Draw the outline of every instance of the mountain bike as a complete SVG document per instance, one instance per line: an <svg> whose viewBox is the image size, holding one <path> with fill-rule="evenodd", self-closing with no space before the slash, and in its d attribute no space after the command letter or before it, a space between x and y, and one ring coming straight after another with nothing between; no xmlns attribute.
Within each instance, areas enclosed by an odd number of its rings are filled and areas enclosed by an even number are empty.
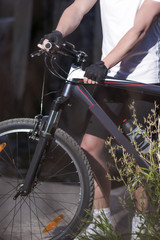
<svg viewBox="0 0 160 240"><path fill-rule="evenodd" d="M138 153L129 140L120 132L115 124L102 109L97 103L85 87L83 81L84 72L82 66L86 59L86 54L82 51L78 51L72 44L65 42L60 50L48 52L40 50L32 54L32 57L44 55L45 64L50 72L64 82L62 89L57 98L53 100L49 115L45 116L41 114L37 115L34 119L22 118L7 120L0 123L0 239L6 240L11 239L21 240L44 239L55 239L53 240L74 239L75 235L79 233L86 223L85 219L90 216L86 210L91 211L93 205L94 193L94 185L92 172L86 156L84 152L71 136L61 129L58 126L62 111L69 103L72 94L76 96L78 100L83 102L117 141L120 144L136 159L138 165L148 172L149 165ZM143 84L131 81L115 79L107 77L104 81L105 85L120 88L132 88L133 90L146 92L150 94L160 94L160 87L147 84ZM57 62L57 57L60 55L69 57L74 61L68 73L66 73Z"/></svg>

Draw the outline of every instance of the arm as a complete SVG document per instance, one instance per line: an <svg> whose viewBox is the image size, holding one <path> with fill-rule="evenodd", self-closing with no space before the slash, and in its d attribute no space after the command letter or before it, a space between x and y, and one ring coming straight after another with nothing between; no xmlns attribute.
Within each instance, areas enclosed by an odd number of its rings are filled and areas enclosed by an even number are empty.
<svg viewBox="0 0 160 240"><path fill-rule="evenodd" d="M63 41L63 37L67 36L68 35L74 31L79 25L83 17L94 5L97 1L98 0L74 0L74 2L67 8L66 8L61 17L57 26L56 31L52 31L52 32L44 36L40 41L38 45L39 48L44 49L46 50L45 45L48 41L54 42L55 43L57 48L59 48L61 45Z"/></svg>
<svg viewBox="0 0 160 240"><path fill-rule="evenodd" d="M144 37L147 31L155 19L158 14L160 14L160 2L151 0L145 0L144 2L138 11L136 16L134 25L122 38L118 43L114 49L103 59L103 61L105 65L108 69L114 66L115 65L124 58L131 49Z"/></svg>
<svg viewBox="0 0 160 240"><path fill-rule="evenodd" d="M63 36L64 37L68 35L74 31L79 25L83 17L94 5L97 1L98 0L75 0L63 13L60 19L56 29L57 30L61 32Z"/></svg>

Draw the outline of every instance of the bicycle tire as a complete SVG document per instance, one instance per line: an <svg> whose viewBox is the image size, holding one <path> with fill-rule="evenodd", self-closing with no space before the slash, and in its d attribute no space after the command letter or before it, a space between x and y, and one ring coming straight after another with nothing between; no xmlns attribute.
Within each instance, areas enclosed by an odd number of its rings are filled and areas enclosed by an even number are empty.
<svg viewBox="0 0 160 240"><path fill-rule="evenodd" d="M92 173L85 154L79 146L66 132L61 129L57 129L51 141L42 157L43 159L39 172L36 186L32 190L30 194L26 196L20 196L15 200L13 200L17 190L21 185L28 169L30 160L33 154L37 142L30 139L30 134L33 130L34 125L36 120L32 119L21 118L17 119L7 120L0 123L0 146L7 145L0 151L0 235L3 240L14 239L19 240L52 239L57 240L70 239L74 239L75 235L79 233L86 222L84 219L87 219L89 215L87 210L91 211L93 203L94 193L94 186Z"/></svg>

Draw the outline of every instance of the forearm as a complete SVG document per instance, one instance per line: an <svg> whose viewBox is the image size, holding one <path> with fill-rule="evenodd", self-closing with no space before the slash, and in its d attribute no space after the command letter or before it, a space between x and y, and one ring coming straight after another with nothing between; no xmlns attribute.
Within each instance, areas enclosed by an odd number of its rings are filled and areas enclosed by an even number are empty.
<svg viewBox="0 0 160 240"><path fill-rule="evenodd" d="M77 11L79 10L74 6L71 6L65 10L62 15L57 26L56 30L60 31L62 33L63 37L67 36L68 35L74 31L79 25L83 17L83 13L81 11Z"/></svg>
<svg viewBox="0 0 160 240"><path fill-rule="evenodd" d="M56 29L57 30L61 32L63 36L64 37L68 35L74 31L79 25L84 15L94 6L97 1L98 0L88 0L90 1L82 0L74 0L74 1L63 13L60 19Z"/></svg>
<svg viewBox="0 0 160 240"><path fill-rule="evenodd" d="M131 28L118 43L116 46L103 60L105 64L108 69L112 67L122 60L122 59L126 57L127 55L138 42L144 37L145 33L145 30L137 31L133 28L132 29Z"/></svg>
<svg viewBox="0 0 160 240"><path fill-rule="evenodd" d="M160 3L155 1L147 0L146 0L138 11L135 20L134 25L119 42L115 48L114 48L103 60L108 69L112 67L122 60L130 51L145 35L152 23L160 13Z"/></svg>

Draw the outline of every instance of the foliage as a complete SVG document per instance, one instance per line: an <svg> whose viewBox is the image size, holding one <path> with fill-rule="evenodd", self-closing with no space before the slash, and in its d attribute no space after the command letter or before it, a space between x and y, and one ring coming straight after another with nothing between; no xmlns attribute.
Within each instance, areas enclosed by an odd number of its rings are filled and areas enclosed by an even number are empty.
<svg viewBox="0 0 160 240"><path fill-rule="evenodd" d="M127 198L121 199L121 202L124 208L131 209L138 213L136 214L145 218L145 222L146 232L142 233L143 226L139 228L137 235L141 240L145 239L150 240L160 240L160 137L159 120L157 116L157 111L159 107L155 102L155 107L152 111L152 114L149 114L144 120L145 125L145 129L143 132L143 136L151 145L149 153L145 154L139 151L138 147L136 142L133 143L140 156L146 160L150 166L149 171L144 171L147 169L142 169L139 167L137 167L135 159L127 153L127 152L121 145L112 145L113 138L111 137L106 140L106 145L109 146L109 151L114 161L115 166L118 171L119 175L117 177L107 174L111 181L123 182L126 187L128 193L129 193ZM85 240L89 239L94 240L102 240L106 239L113 240L122 240L124 236L119 233L115 232L109 224L107 219L102 211L101 216L94 220L96 226L93 230L93 234L88 234L84 233L76 239ZM141 205L142 211L140 212L137 211L135 196L135 191L138 189L142 189L141 200ZM142 126L138 122L136 116L136 112L133 104L129 107L132 111L133 122L139 129L141 133ZM146 210L144 207L146 199L149 203L149 209ZM117 152L121 152L121 156L117 155ZM147 199L144 193L144 190L147 194ZM97 230L97 226L100 230L100 234ZM128 231L130 235L130 228Z"/></svg>
<svg viewBox="0 0 160 240"><path fill-rule="evenodd" d="M88 219L87 224L92 224L93 228L91 228L91 232L89 233L86 231L85 231L81 234L78 236L77 236L76 240L107 240L105 239L114 240L121 240L122 238L121 234L117 232L113 231L113 229L111 225L109 223L107 218L105 214L102 209L101 214L97 218L91 218L91 220L89 220ZM92 215L93 214L89 213L91 216L92 217ZM94 225L93 223L94 221Z"/></svg>
<svg viewBox="0 0 160 240"><path fill-rule="evenodd" d="M139 152L139 155L147 161L150 167L148 172L144 171L147 169L140 169L140 167L137 167L135 159L127 153L123 147L119 145L112 147L111 140L112 142L112 138L107 139L107 143L110 147L110 153L114 159L115 165L119 173L119 176L110 178L113 181L122 181L126 187L129 193L128 199L122 200L123 206L127 208L131 208L135 211L137 211L136 204L135 195L135 191L139 188L146 192L149 204L149 209L145 210L143 207L146 197L143 193L141 197L141 202L142 212L138 212L136 213L140 215L144 216L145 220L146 228L145 234L142 234L141 229L137 235L139 236L141 240L145 239L150 240L148 239L156 240L160 239L160 176L160 142L159 133L160 135L159 123L158 125L159 120L157 116L158 104L157 106L155 102L155 107L152 111L152 114L148 114L147 118L144 118L145 128L143 132L143 136L150 144L150 148L149 153L145 154L139 151L138 147L136 142L133 142L137 151ZM133 123L139 128L140 134L141 132L142 126L138 123L134 106L134 103L129 107L132 111ZM118 149L121 149L122 155L119 159L116 154ZM119 163L121 164L121 168L119 168Z"/></svg>

